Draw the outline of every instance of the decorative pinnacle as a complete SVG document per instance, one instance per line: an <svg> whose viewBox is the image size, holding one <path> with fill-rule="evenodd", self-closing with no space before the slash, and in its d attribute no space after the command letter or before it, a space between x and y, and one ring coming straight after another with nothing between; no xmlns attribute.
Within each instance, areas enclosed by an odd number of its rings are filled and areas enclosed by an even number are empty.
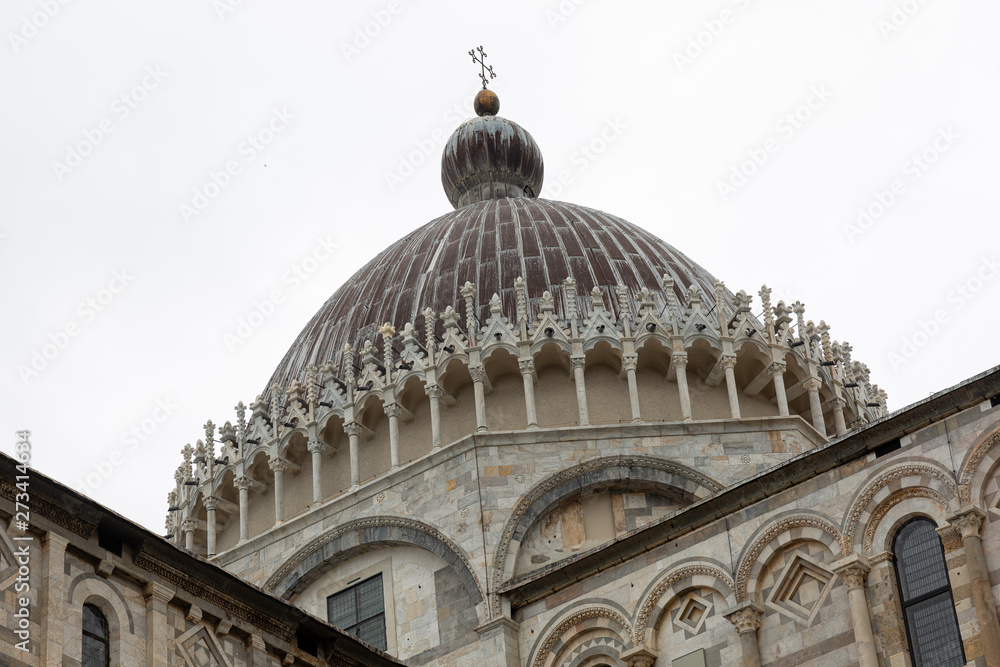
<svg viewBox="0 0 1000 667"><path fill-rule="evenodd" d="M480 63L482 70L480 75L483 85L484 91L487 87L488 80L486 76L487 72L489 73L489 78L493 80L497 76L493 71L492 66L486 66L484 61L487 56L481 45L475 50L471 50L468 52L474 63ZM479 57L476 56L476 50L479 52Z"/></svg>

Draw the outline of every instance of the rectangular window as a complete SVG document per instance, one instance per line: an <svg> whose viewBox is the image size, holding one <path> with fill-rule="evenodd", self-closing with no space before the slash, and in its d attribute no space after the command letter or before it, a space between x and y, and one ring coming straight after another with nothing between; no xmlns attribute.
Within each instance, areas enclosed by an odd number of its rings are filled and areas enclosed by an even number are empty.
<svg viewBox="0 0 1000 667"><path fill-rule="evenodd" d="M328 619L331 624L382 650L386 650L386 632L382 575L378 574L327 598Z"/></svg>

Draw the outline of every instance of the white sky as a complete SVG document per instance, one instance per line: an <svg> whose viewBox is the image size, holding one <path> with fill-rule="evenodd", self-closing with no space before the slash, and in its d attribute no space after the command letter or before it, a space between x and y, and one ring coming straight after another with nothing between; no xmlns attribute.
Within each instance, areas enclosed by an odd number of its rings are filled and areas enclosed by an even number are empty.
<svg viewBox="0 0 1000 667"><path fill-rule="evenodd" d="M482 43L499 78L492 82L505 115L529 130L544 151L548 196L612 212L655 233L696 260L735 291L771 285L777 299L804 301L807 319L826 320L835 339L850 341L895 410L999 363L991 339L1000 324L1000 229L997 217L999 4L983 1L843 0L616 2L597 0L470 2L411 1L266 3L259 0L112 1L5 0L0 10L2 90L0 261L4 324L0 329L0 450L12 453L17 429L30 429L35 468L81 490L91 478L91 496L159 533L181 447L203 436L203 422L233 420L236 401L251 402L308 319L343 281L391 241L451 209L439 183L442 142L470 111L480 71L466 52ZM227 346L226 337L276 290L281 300L243 343ZM338 243L334 256L308 264L304 281L290 273L324 243ZM213 190L211 176L232 160L239 170L222 189ZM741 183L731 173L754 154L762 165ZM878 209L880 196L888 205L880 217L857 224L859 207ZM254 149L247 137L260 134L271 142ZM724 198L719 183L738 184ZM184 217L181 205L205 209Z"/></svg>

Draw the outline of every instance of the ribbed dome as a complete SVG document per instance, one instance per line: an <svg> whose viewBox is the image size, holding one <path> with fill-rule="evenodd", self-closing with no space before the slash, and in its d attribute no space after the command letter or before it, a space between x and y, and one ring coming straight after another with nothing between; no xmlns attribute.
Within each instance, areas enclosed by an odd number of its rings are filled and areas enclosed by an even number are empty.
<svg viewBox="0 0 1000 667"><path fill-rule="evenodd" d="M338 289L302 330L269 381L284 387L303 376L306 364L338 360L345 342L358 349L368 340L381 344L376 328L390 321L398 330L409 321L422 330L424 317L420 314L427 306L439 313L449 305L461 311L461 288L468 280L477 286L476 303L480 322L485 322L489 313L489 301L494 292L501 297L505 312L516 311L515 279L525 277L531 318L537 316L541 294L547 290L553 294L558 315L564 317L564 278L575 278L582 312L590 311L590 292L596 285L602 289L606 306L617 314L616 285L628 287L633 313L638 312L638 291L649 288L659 309L667 303L659 281L666 272L673 276L678 298L691 284L699 285L710 308L714 301L714 278L708 272L662 240L615 216L577 205L538 199L508 198L480 202L449 213L415 231L384 250Z"/></svg>

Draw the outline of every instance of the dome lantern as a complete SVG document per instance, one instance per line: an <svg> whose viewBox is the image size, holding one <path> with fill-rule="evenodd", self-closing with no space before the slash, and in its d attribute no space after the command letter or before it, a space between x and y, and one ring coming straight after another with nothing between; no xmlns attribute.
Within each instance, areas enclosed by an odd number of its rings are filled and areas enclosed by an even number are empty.
<svg viewBox="0 0 1000 667"><path fill-rule="evenodd" d="M514 122L496 115L500 107L499 99L494 92L484 88L478 92L474 101L477 116L462 123L450 137L444 149L442 159L442 183L449 200L456 209L487 200L514 197L538 198L543 182L543 159L538 145L528 132Z"/></svg>

